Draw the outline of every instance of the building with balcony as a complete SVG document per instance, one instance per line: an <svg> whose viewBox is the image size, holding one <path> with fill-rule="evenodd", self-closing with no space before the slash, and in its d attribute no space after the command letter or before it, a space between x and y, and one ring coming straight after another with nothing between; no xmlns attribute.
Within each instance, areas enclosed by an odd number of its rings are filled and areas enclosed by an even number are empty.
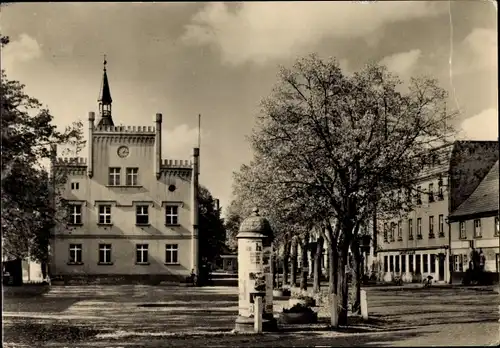
<svg viewBox="0 0 500 348"><path fill-rule="evenodd" d="M469 268L471 259L471 255L473 251L484 255L484 267L482 271L486 272L486 281L498 281L498 273L500 270L500 250L499 215L499 162L497 161L486 176L469 197L452 212L450 216L451 230L451 246L453 261L452 275L454 282L462 282L466 273Z"/></svg>
<svg viewBox="0 0 500 348"><path fill-rule="evenodd" d="M69 224L59 224L54 228L50 248L51 254L50 277L66 280L83 279L109 279L113 282L135 280L156 282L183 279L193 271L198 274L198 203L197 198L199 163L199 149L194 147L192 160L175 160L162 158L162 114L156 114L155 125L115 126L111 108L112 102L105 61L99 101L99 119L96 125L95 112L88 113L88 158L57 158L54 154L51 166L54 176L63 171L67 178L65 185L57 188L69 205Z"/></svg>
<svg viewBox="0 0 500 348"><path fill-rule="evenodd" d="M413 210L399 219L384 220L380 219L375 219L374 257L377 269L381 280L390 281L397 277L401 278L403 282L419 282L431 275L434 281L444 283L450 282L453 270L452 265L451 237L450 232L451 226L449 222L450 213L467 200L488 173L498 158L498 142L490 141L457 141L450 145L433 149L430 153L431 160L427 168L423 169L416 184L418 193L415 198Z"/></svg>

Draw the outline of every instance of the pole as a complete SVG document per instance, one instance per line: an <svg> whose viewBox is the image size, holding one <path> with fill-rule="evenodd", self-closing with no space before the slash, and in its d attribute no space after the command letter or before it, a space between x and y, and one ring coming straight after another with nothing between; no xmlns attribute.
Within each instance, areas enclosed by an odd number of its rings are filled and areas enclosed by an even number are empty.
<svg viewBox="0 0 500 348"><path fill-rule="evenodd" d="M199 114L198 117L198 144L197 146L199 150L201 146L201 114ZM200 172L200 167L198 167L198 175ZM198 162L199 164L199 159Z"/></svg>
<svg viewBox="0 0 500 348"><path fill-rule="evenodd" d="M447 219L448 229L448 259L449 275L450 279L449 280L449 284L452 284L453 267L453 263L452 261L453 257L452 257L451 238L451 222L448 217Z"/></svg>

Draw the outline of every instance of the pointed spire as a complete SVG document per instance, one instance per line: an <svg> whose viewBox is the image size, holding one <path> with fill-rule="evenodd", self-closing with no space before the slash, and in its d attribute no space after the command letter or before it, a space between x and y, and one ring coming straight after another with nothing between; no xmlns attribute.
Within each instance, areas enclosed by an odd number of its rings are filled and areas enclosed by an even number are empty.
<svg viewBox="0 0 500 348"><path fill-rule="evenodd" d="M104 55L103 68L103 77L101 86L100 95L98 100L99 104L99 108L101 119L98 124L98 126L114 126L114 123L112 119L111 111L111 107L112 101L107 73L106 66L107 64L106 55Z"/></svg>

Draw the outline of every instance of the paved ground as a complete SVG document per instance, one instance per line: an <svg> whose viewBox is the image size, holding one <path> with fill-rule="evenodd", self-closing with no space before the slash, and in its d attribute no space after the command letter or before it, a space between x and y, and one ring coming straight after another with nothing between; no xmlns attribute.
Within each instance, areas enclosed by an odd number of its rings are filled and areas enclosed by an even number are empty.
<svg viewBox="0 0 500 348"><path fill-rule="evenodd" d="M131 347L198 346L416 346L443 345L493 345L499 341L498 293L491 288L452 289L448 288L414 289L385 288L367 289L371 324L363 327L357 326L334 332L327 329L327 322L308 327L294 328L289 327L278 333L259 336L230 335L237 310L237 288L231 287L196 288L131 285L127 286L54 286L48 293L17 296L7 293L4 299L4 347L85 347Z"/></svg>

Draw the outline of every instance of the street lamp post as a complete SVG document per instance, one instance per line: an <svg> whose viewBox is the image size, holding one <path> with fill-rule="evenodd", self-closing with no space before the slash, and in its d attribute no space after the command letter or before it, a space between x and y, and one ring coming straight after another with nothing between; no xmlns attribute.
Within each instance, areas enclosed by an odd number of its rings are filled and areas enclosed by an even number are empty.
<svg viewBox="0 0 500 348"><path fill-rule="evenodd" d="M451 223L449 219L449 217L446 217L445 221L448 226L448 258L449 278L449 284L452 284L453 268L452 256L451 239Z"/></svg>

